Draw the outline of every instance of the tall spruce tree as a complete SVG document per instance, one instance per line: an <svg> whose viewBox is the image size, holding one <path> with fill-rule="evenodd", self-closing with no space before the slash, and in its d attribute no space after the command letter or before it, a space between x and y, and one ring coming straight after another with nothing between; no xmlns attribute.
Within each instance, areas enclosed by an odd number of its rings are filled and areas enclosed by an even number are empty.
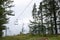
<svg viewBox="0 0 60 40"><path fill-rule="evenodd" d="M15 15L11 13L14 11L10 10L11 6L12 8L12 4L9 4L13 2L12 0L0 0L0 37L2 37L3 33L2 31L5 30L6 26L4 25L9 22L8 21L7 15Z"/></svg>
<svg viewBox="0 0 60 40"><path fill-rule="evenodd" d="M43 0L43 2L45 2L43 6L44 6L47 11L46 15L47 13L47 17L50 17L50 23L48 24L51 24L51 30L52 34L54 34L54 30L55 30L55 34L59 33L58 32L57 27L57 20L56 22L57 18L57 14L56 16L58 9L59 11L59 6L57 1L59 0L55 1L57 0L48 0L50 1L46 0ZM45 3L46 3L46 4L45 5ZM49 28L48 27L48 29L49 29Z"/></svg>
<svg viewBox="0 0 60 40"><path fill-rule="evenodd" d="M44 12L43 14L44 9L43 6L44 8L43 3L44 2L40 2L39 9L37 15L38 13L38 17L40 22L40 28L41 26L40 30L41 28L41 33L44 34L46 34L46 28L43 23L45 22L43 22L44 18L43 19L44 15Z"/></svg>
<svg viewBox="0 0 60 40"><path fill-rule="evenodd" d="M38 12L36 9L37 9L35 5L36 4L34 4L32 12L33 17L34 21L29 21L31 22L30 27L30 32L31 32L34 34L45 34L45 26L43 26L43 22L42 11L42 3L40 3L41 7L40 5ZM41 15L40 16L40 14L41 14ZM33 31L31 31L31 30L32 30Z"/></svg>
<svg viewBox="0 0 60 40"><path fill-rule="evenodd" d="M43 5L42 9L44 9L43 14L45 15L42 15L46 17L45 18L46 22L45 20L46 23L44 23L46 26L46 31L47 29L49 34L53 34L53 29L52 20L51 16L52 18L52 14L50 10L49 9L51 8L49 4L49 1L47 0L43 0L42 4L43 2L42 7ZM52 26L49 26L50 25Z"/></svg>
<svg viewBox="0 0 60 40"><path fill-rule="evenodd" d="M30 26L30 31L32 34L36 33L36 24L37 18L36 14L37 16L37 11L36 4L34 2L33 11L32 9L32 14L34 21L32 22L33 21L29 21L32 23L28 26ZM32 27L32 25L33 25L33 26Z"/></svg>

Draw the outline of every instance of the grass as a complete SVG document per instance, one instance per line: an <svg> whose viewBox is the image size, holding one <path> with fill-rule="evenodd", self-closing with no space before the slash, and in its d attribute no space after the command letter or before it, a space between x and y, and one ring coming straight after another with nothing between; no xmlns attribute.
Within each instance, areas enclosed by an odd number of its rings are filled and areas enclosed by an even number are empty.
<svg viewBox="0 0 60 40"><path fill-rule="evenodd" d="M1 38L0 40L37 40L45 38L48 38L48 40L60 40L60 35L54 36L56 35L51 36L51 35L44 37L45 36L33 35L25 34L27 35L21 35L13 36L9 36Z"/></svg>

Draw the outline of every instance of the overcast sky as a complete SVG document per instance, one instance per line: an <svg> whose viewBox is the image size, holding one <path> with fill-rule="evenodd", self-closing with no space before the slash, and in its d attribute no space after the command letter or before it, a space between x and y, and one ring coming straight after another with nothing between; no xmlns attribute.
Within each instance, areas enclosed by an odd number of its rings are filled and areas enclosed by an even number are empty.
<svg viewBox="0 0 60 40"><path fill-rule="evenodd" d="M29 20L34 20L32 19L32 9L33 9L33 5L35 3L37 4L37 8L40 2L41 2L41 0L14 0L14 2L13 2L15 6L12 9L14 11L13 13L15 14L15 16L10 17L9 24L6 26L9 27L9 29L7 29L9 31L6 33L10 35L16 35L16 34L19 34L22 28L22 26L24 22L24 26L23 26L25 31L25 33L29 31L29 27L28 28ZM18 25L15 25L17 23ZM29 6L27 7L27 5ZM17 20L19 21L17 22ZM29 3L30 3L30 4ZM29 4L29 5L28 4ZM27 8L26 7L27 7ZM25 8L26 8L26 9ZM23 11L24 11L24 12Z"/></svg>

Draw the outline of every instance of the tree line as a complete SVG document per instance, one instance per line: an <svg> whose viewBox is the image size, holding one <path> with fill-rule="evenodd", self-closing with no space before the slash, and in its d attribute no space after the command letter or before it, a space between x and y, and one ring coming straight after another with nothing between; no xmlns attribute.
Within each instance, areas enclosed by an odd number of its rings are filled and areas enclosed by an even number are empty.
<svg viewBox="0 0 60 40"><path fill-rule="evenodd" d="M39 8L36 7L36 3L35 2L33 6L32 15L34 20L32 21L30 21L30 25L29 26L31 35L32 34L59 34L58 30L60 30L60 0L42 0L42 2L40 2Z"/></svg>

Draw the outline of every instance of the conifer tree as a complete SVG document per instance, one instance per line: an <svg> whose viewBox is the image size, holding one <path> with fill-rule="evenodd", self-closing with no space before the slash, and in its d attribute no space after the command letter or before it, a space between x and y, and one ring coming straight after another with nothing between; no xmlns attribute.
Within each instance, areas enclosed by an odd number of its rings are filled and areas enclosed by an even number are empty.
<svg viewBox="0 0 60 40"><path fill-rule="evenodd" d="M10 10L11 6L12 8L12 4L9 4L13 2L12 0L0 0L0 37L2 37L3 33L2 31L5 30L6 26L4 25L9 22L8 21L7 15L15 15L11 13L14 11Z"/></svg>
<svg viewBox="0 0 60 40"><path fill-rule="evenodd" d="M60 1L59 0L50 0L48 1L48 0L44 0L42 2L41 1L39 6L38 11L35 11L35 12L33 11L32 15L34 13L35 14L35 19L38 19L36 21L32 22L33 25L35 25L34 27L36 26L38 28L40 27L40 29L42 29L42 30L39 30L42 33L43 32L44 33L48 32L48 34L58 34L58 28L57 28L57 25L60 25L59 23L60 23L60 21L59 21L60 17L59 17L59 13L60 13L59 9L60 10L60 4L59 3L60 3ZM38 25L36 26L36 24ZM34 15L33 18L34 18ZM45 28L45 30L44 29ZM36 13L36 14L35 13ZM37 16L36 15L37 15ZM58 21L57 20L58 20ZM44 22L43 22L44 21ZM44 27L43 27L44 26ZM36 28L35 29L36 29ZM42 32L41 31L42 31Z"/></svg>
<svg viewBox="0 0 60 40"><path fill-rule="evenodd" d="M47 13L47 18L49 15L50 19L51 29L52 34L54 34L54 30L55 30L55 34L59 33L58 32L57 27L57 20L56 22L57 18L57 14L56 16L58 9L59 11L59 6L57 1L58 1L60 0L55 1L57 0L48 0L50 1L46 0L43 0L43 2L48 3L43 5L44 6L46 6L47 11L46 15Z"/></svg>

